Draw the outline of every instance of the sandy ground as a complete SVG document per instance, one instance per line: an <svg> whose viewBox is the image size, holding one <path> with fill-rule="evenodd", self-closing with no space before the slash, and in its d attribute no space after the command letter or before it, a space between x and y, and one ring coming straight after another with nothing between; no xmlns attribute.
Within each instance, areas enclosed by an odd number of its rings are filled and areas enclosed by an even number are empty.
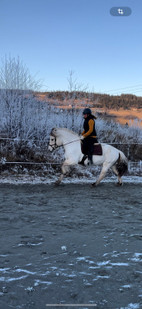
<svg viewBox="0 0 142 309"><path fill-rule="evenodd" d="M141 183L125 183L121 188L110 182L101 184L97 188L93 188L88 184L66 184L56 187L52 184L20 185L0 184L0 258L0 309L6 309L13 308L18 309L22 308L27 309L63 308L132 309L142 308L142 196ZM54 307L53 303L63 305ZM68 304L76 305L74 307Z"/></svg>

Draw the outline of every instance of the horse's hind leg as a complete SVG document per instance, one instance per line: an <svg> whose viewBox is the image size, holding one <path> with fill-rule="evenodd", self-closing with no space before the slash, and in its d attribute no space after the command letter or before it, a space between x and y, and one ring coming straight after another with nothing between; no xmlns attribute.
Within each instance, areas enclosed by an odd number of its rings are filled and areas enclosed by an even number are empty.
<svg viewBox="0 0 142 309"><path fill-rule="evenodd" d="M114 173L118 178L118 185L120 185L121 187L122 183L122 180L120 176L118 171L117 170L115 165L111 167L113 168L112 169Z"/></svg>
<svg viewBox="0 0 142 309"><path fill-rule="evenodd" d="M100 174L98 178L95 183L92 184L92 186L97 186L100 182L106 175L107 172L111 165L107 163L104 163Z"/></svg>

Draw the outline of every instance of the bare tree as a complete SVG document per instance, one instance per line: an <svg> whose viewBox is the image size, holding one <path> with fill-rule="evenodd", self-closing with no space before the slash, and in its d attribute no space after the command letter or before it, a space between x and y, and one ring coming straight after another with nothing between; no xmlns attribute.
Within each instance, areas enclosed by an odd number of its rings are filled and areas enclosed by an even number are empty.
<svg viewBox="0 0 142 309"><path fill-rule="evenodd" d="M71 69L69 72L69 75L67 79L68 81L69 97L68 99L70 107L71 107L71 112L72 126L72 130L76 129L75 128L75 117L77 116L76 113L76 105L75 101L77 98L80 99L77 97L77 93L82 92L88 91L87 90L88 86L84 86L82 83L78 83L77 79L74 74L75 74Z"/></svg>

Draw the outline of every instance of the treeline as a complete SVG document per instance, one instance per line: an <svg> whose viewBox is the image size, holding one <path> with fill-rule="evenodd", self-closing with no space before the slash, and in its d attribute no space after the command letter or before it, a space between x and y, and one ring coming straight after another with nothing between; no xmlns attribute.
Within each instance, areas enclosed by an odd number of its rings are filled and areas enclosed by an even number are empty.
<svg viewBox="0 0 142 309"><path fill-rule="evenodd" d="M76 91L72 92L66 91L56 91L54 92L36 92L35 95L43 94L48 99L57 100L62 103L64 103L64 101L70 100L74 100L85 101L93 107L112 109L117 109L121 108L126 109L130 109L133 107L138 109L142 108L142 97L139 97L135 95L129 94L122 94L119 96L109 95L105 94L93 93Z"/></svg>
<svg viewBox="0 0 142 309"><path fill-rule="evenodd" d="M128 94L123 94L120 96L115 96L105 95L101 95L99 102L101 103L102 107L106 107L108 109L117 109L121 108L126 109L131 109L133 107L138 109L142 108L142 97L138 97L134 95Z"/></svg>

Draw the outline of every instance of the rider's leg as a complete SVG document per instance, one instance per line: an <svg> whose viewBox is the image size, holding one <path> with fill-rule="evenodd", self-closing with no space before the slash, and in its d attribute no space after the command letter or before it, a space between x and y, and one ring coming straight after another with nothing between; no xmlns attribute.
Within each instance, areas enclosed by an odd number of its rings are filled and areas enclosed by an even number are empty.
<svg viewBox="0 0 142 309"><path fill-rule="evenodd" d="M88 149L88 144L86 139L84 139L83 141L82 139L83 146L83 150L82 150L84 155L81 161L77 163L83 165L84 165L84 163L88 156L87 157Z"/></svg>
<svg viewBox="0 0 142 309"><path fill-rule="evenodd" d="M92 165L93 164L92 155L93 154L89 153L88 154L89 165Z"/></svg>
<svg viewBox="0 0 142 309"><path fill-rule="evenodd" d="M90 138L88 142L88 154L89 164L93 164L93 159L92 158L94 150L94 143L93 138Z"/></svg>

